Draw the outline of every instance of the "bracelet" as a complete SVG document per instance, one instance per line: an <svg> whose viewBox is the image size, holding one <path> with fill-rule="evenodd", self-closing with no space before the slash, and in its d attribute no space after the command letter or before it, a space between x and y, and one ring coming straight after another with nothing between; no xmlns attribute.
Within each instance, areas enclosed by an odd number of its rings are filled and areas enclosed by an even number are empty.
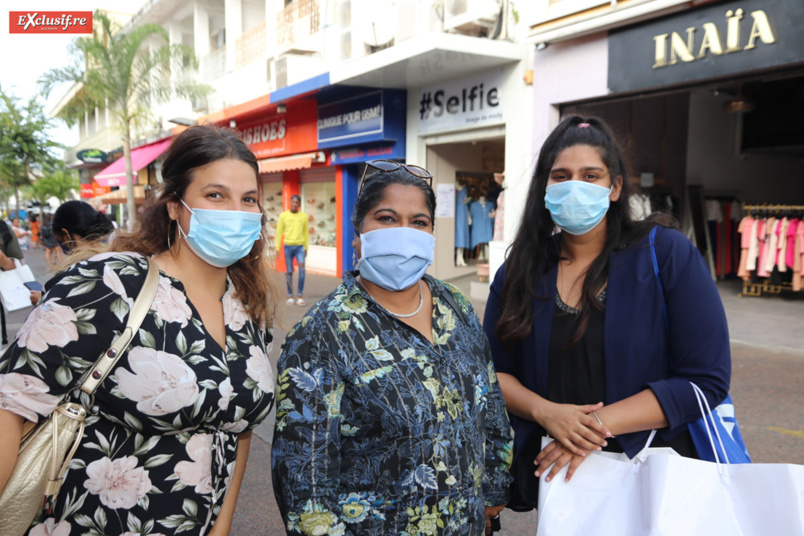
<svg viewBox="0 0 804 536"><path fill-rule="evenodd" d="M600 426L604 426L602 423L602 422L599 417L595 411L592 412L592 413L595 418ZM614 438L617 436L612 435L608 437L610 438Z"/></svg>
<svg viewBox="0 0 804 536"><path fill-rule="evenodd" d="M599 417L595 411L592 412L592 413L595 418L600 426L604 426L603 425Z"/></svg>

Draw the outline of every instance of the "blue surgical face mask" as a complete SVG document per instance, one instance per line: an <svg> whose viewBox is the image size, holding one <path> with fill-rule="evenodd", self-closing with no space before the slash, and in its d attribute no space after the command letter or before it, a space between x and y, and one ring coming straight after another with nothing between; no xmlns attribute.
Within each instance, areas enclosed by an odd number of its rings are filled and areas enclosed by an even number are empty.
<svg viewBox="0 0 804 536"><path fill-rule="evenodd" d="M191 209L182 199L181 203L191 212L189 232L185 233L179 224L180 230L191 250L208 264L220 268L228 267L248 255L254 244L260 237L262 226L260 213L228 210Z"/></svg>
<svg viewBox="0 0 804 536"><path fill-rule="evenodd" d="M597 226L607 213L610 203L609 196L613 189L600 186L581 180L567 180L562 182L548 186L545 195L545 204L550 213L555 224L564 231L574 235L581 235L585 234Z"/></svg>
<svg viewBox="0 0 804 536"><path fill-rule="evenodd" d="M399 291L409 288L421 279L429 265L433 262L435 240L432 234L407 227L395 227L367 232L360 235L361 245L361 257L356 265L361 277L389 291Z"/></svg>

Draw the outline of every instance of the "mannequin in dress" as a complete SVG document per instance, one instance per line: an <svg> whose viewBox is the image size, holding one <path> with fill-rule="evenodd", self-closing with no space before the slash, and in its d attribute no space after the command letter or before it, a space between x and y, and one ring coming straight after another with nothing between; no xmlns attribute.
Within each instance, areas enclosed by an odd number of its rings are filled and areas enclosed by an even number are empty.
<svg viewBox="0 0 804 536"><path fill-rule="evenodd" d="M455 226L455 246L456 250L455 255L455 262L456 266L466 266L464 258L464 249L470 247L470 219L468 205L467 190L461 183L456 183L456 203Z"/></svg>
<svg viewBox="0 0 804 536"><path fill-rule="evenodd" d="M493 235L494 206L493 202L489 202L485 196L480 196L477 200L470 203L469 210L472 222L471 231L471 248L478 247L478 262L487 262L488 258L488 244L491 240Z"/></svg>

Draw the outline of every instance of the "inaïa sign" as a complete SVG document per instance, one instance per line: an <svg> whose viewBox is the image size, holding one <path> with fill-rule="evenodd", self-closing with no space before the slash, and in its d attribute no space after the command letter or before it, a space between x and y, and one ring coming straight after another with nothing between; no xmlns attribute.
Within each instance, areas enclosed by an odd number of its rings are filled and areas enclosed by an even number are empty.
<svg viewBox="0 0 804 536"><path fill-rule="evenodd" d="M741 21L746 17L743 9L726 11L726 24L725 41L721 38L721 34L714 22L707 22L702 25L702 36L700 42L696 44L696 33L698 29L692 26L686 29L686 41L678 32L666 33L654 36L655 50L655 62L652 68L657 69L677 64L680 60L684 62L692 62L696 60L705 58L708 54L719 55L755 49L758 41L765 44L772 44L777 42L767 14L761 10L751 11L750 18L752 25L746 41L741 41Z"/></svg>
<svg viewBox="0 0 804 536"><path fill-rule="evenodd" d="M92 11L72 11L68 12L56 11L9 11L9 33L16 34L92 34L92 27L93 15Z"/></svg>

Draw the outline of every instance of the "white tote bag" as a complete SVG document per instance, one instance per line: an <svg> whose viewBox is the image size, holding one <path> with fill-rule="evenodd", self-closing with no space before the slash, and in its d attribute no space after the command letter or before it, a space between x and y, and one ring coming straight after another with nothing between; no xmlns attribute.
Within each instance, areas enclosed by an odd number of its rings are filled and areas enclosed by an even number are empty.
<svg viewBox="0 0 804 536"><path fill-rule="evenodd" d="M0 296L5 307L8 312L32 306L30 299L30 291L23 283L36 280L29 266L23 265L15 258L16 269L5 271L0 271Z"/></svg>
<svg viewBox="0 0 804 536"><path fill-rule="evenodd" d="M804 536L804 466L789 464L727 464L697 460L666 453L651 453L647 449L630 461L594 454L582 463L569 483L565 483L566 467L548 484L541 476L537 536L585 536L597 534L615 534L625 536L649 535L764 536L771 535ZM702 393L695 387L701 404Z"/></svg>

